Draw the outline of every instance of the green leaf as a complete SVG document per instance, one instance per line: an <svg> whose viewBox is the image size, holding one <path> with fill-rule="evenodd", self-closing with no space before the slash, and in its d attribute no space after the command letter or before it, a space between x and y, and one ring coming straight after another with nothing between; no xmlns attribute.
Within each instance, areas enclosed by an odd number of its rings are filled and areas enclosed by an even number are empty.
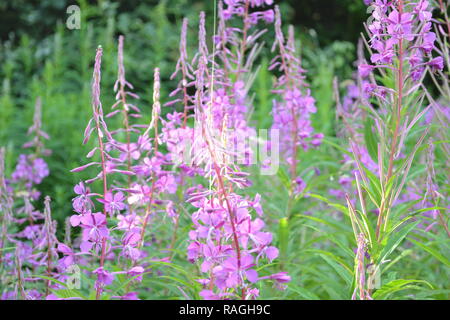
<svg viewBox="0 0 450 320"><path fill-rule="evenodd" d="M83 299L84 300L88 300L88 298L81 294L78 290L72 289L61 289L59 290L51 290L57 297L65 299L69 298L78 297Z"/></svg>
<svg viewBox="0 0 450 320"><path fill-rule="evenodd" d="M310 291L304 288L295 286L291 284L287 286L288 290L292 291L296 293L301 297L308 300L320 300L320 298L316 295Z"/></svg>
<svg viewBox="0 0 450 320"><path fill-rule="evenodd" d="M381 263L386 260L389 255L395 250L402 241L417 225L420 221L416 221L416 222L409 224L404 227L399 231L396 233L390 235L392 235L388 240L386 245L382 250L380 255L380 259L378 259L378 262Z"/></svg>
<svg viewBox="0 0 450 320"><path fill-rule="evenodd" d="M365 172L369 180L370 184L370 188L371 194L374 199L372 199L378 207L380 207L382 195L382 190L380 182L377 176L371 172L371 171L364 167Z"/></svg>
<svg viewBox="0 0 450 320"><path fill-rule="evenodd" d="M450 261L441 254L436 250L430 247L411 238L409 238L407 239L420 247L429 253L437 259L443 263L448 267L450 267Z"/></svg>
<svg viewBox="0 0 450 320"><path fill-rule="evenodd" d="M347 215L349 215L348 212L348 208L338 203L334 203L332 202L328 199L320 195L311 193L308 195L312 198L315 198L320 200L326 203L330 206L333 207L338 210Z"/></svg>
<svg viewBox="0 0 450 320"><path fill-rule="evenodd" d="M358 212L361 218L362 224L365 230L366 236L368 238L370 246L371 246L372 252L376 252L378 249L378 242L374 239L376 239L376 235L368 216L367 216L362 212L358 210L356 211Z"/></svg>
<svg viewBox="0 0 450 320"><path fill-rule="evenodd" d="M332 227L337 229L341 229L342 231L341 225L325 220L324 219L312 216L304 215L300 214L296 214L294 217L304 218Z"/></svg>
<svg viewBox="0 0 450 320"><path fill-rule="evenodd" d="M353 156L352 153L348 151L342 147L335 143L329 140L329 138L324 138L322 141L326 144L330 145L337 149L348 156L351 157Z"/></svg>
<svg viewBox="0 0 450 320"><path fill-rule="evenodd" d="M378 161L377 149L377 144L376 135L373 131L372 129L374 126L374 122L371 117L367 117L367 119L364 126L364 137L366 145L367 150L373 161L376 162Z"/></svg>
<svg viewBox="0 0 450 320"><path fill-rule="evenodd" d="M66 283L60 281L51 277L46 276L42 275L31 275L30 277L34 278L34 277L43 279L51 281L60 285L64 287L67 287Z"/></svg>
<svg viewBox="0 0 450 320"><path fill-rule="evenodd" d="M336 272L340 276L341 276L348 285L351 285L352 281L353 273L350 267L346 265L344 261L340 258L336 256L332 253L322 250L314 249L309 249L308 252L313 252L318 253L320 257L326 261Z"/></svg>
<svg viewBox="0 0 450 320"><path fill-rule="evenodd" d="M411 284L415 284L420 283L428 285L433 290L433 286L426 281L422 280L410 280L398 279L389 282L373 293L372 298L375 299L381 300L386 299L392 294L399 291L409 289L422 289L422 287L414 286Z"/></svg>
<svg viewBox="0 0 450 320"><path fill-rule="evenodd" d="M145 272L141 274L135 276L125 280L126 281L121 281L119 286L115 288L112 294L113 295L119 294L120 290L121 290L127 286L130 283L134 280L138 278L147 274L149 274L153 272L154 271L148 271L150 272Z"/></svg>
<svg viewBox="0 0 450 320"><path fill-rule="evenodd" d="M159 278L171 280L178 283L183 285L185 287L189 287L187 288L193 289L195 290L197 286L195 282L189 283L183 280L176 277L170 276L162 276Z"/></svg>
<svg viewBox="0 0 450 320"><path fill-rule="evenodd" d="M277 174L279 178L282 183L286 188L288 190L290 190L291 186L291 181L288 175L283 167L281 167L277 172Z"/></svg>

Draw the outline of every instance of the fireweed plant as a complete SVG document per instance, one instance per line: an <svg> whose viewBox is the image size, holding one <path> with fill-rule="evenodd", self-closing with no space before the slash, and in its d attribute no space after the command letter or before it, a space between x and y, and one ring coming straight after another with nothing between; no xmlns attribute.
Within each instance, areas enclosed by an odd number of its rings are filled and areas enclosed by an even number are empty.
<svg viewBox="0 0 450 320"><path fill-rule="evenodd" d="M301 66L301 61L297 54L293 26L289 27L288 39L286 39L281 28L282 26L281 15L278 7L276 7L275 18L275 30L276 38L273 47L273 51L278 48L279 53L272 61L269 70L277 69L282 75L276 79L274 93L280 96L280 101L274 100L274 104L272 113L273 117L273 122L272 129L280 131L280 152L289 167L290 182L289 195L289 201L287 209L289 215L292 204L292 200L302 194L306 187L304 180L298 174L298 157L300 149L307 150L312 147L319 147L324 134L318 133L314 134L314 129L311 122L310 115L316 112L315 99L311 96L311 92L305 80L305 75L306 71Z"/></svg>
<svg viewBox="0 0 450 320"><path fill-rule="evenodd" d="M427 230L435 228L438 223L448 233L447 223L437 198L442 196L438 191L434 183L435 175L428 159L427 179L421 190L426 196L411 195L412 189L404 187L414 159L430 131L429 126L420 123L429 110L438 109L423 83L427 70L433 77L435 72L443 72L443 56L434 55L436 35L432 30L432 7L429 1L400 1L374 1L370 3L372 10L372 18L365 26L368 33L368 39L364 39L369 55L370 63L366 62L360 48L358 67L357 85L349 86L349 94L337 108L347 130L354 169L349 176L340 178L340 183L348 188L352 181L357 193L345 194L348 208L347 213L350 219L357 245L355 261L354 280L355 291L352 298L367 299L377 298L386 292L372 291L379 285L384 269L388 267L391 254L401 241L419 224ZM429 159L433 157L434 143L429 139ZM398 284L409 285L420 280L399 280ZM415 218L419 213L427 217L424 224ZM407 143L410 139L415 141L412 147ZM412 206L415 210L411 211L404 210ZM359 200L358 206L354 198ZM352 113L350 117L345 116Z"/></svg>
<svg viewBox="0 0 450 320"><path fill-rule="evenodd" d="M293 25L284 29L280 9L272 0L223 0L216 4L212 30L208 30L204 11L199 14L197 39L191 36L192 21L182 20L177 61L170 79L175 82L175 89L164 97L164 77L156 66L153 73L152 106L145 105L127 78L126 38L120 34L117 45L117 79L110 91L102 90L102 76L110 59L103 59L104 49L100 46L96 49L91 86L91 112L82 143L87 148L86 161L70 171L77 176L82 171L93 176L73 186L72 214L66 213L65 237L61 238L51 212L51 198L39 191L40 184L50 173L44 158L52 155L43 143L50 138L42 129L40 97L36 100L33 124L27 132L31 138L9 174L7 149L0 148L0 299L112 299L133 300L146 297L220 300L265 298L269 295L315 299L321 294L328 297L354 299L385 299L402 290L434 290L436 285L417 277L405 279L387 272L398 261L420 249L446 266L450 264L443 251L448 249L448 176L445 172L449 162L448 132L450 95L448 71L450 67L448 1L402 0L369 0L371 17L364 25L367 34L358 43L356 67L351 80L341 84L335 79L336 117L336 138L315 131L313 124L317 97L308 83L309 74L304 68ZM262 141L252 112L259 109L254 94L260 72L270 74L272 101L270 139ZM331 166L336 167L336 180L327 168L314 170L315 182L303 168L309 154L327 146L340 154ZM308 265L305 253L311 254L334 269L345 282L312 282L311 273L321 279L330 269ZM277 164L274 159L258 159L255 145L280 156L281 165L272 177L256 173L255 167L266 168ZM275 219L269 208L276 208L272 184L283 188L286 210ZM263 71L260 62L265 51L264 37L273 33L271 54ZM298 246L301 259L293 259L287 249ZM103 106L108 91L115 98L112 107ZM349 262L326 246L330 244L345 253ZM301 208L304 203L312 203L313 210ZM320 236L306 240L309 231ZM449 290L438 290L441 295L447 295ZM256 187L254 181L265 181Z"/></svg>
<svg viewBox="0 0 450 320"><path fill-rule="evenodd" d="M49 280L59 273L55 261L58 255L56 249L57 242L56 235L56 222L51 218L50 198L46 196L44 202L44 211L35 209L35 204L42 201L38 187L49 174L48 166L42 157L51 155L51 151L45 148L44 141L50 138L42 129L41 116L41 98L36 99L33 124L28 130L28 135L32 136L31 140L22 146L31 152L20 154L15 168L10 177L5 176L5 148L0 149L0 182L2 221L0 247L0 258L1 266L0 273L2 280L2 299L41 299L51 294L50 290L59 287ZM39 274L48 278L46 281Z"/></svg>

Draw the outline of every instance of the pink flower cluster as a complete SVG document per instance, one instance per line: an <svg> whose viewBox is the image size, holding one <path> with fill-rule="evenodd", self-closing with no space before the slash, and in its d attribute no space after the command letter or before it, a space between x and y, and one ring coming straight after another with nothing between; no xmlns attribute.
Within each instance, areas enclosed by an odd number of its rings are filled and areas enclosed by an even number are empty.
<svg viewBox="0 0 450 320"><path fill-rule="evenodd" d="M394 58L398 58L408 66L408 72L405 76L405 80L410 79L415 82L419 82L423 77L427 66L433 70L443 70L443 58L439 56L434 58L430 55L435 47L436 34L432 30L432 8L429 0L397 1L375 0L370 4L374 9L372 15L372 22L367 25L370 36L369 42L373 52L370 58L372 64L363 63L359 65L359 71L362 77L366 77L376 68L391 68L394 62ZM385 90L369 83L365 87L365 91L372 94L383 96L386 94ZM400 56L397 55L401 52Z"/></svg>
<svg viewBox="0 0 450 320"><path fill-rule="evenodd" d="M275 20L275 25L276 39L273 46L274 51L277 47L279 52L272 61L269 70L276 69L281 72L281 76L277 80L273 92L277 94L281 97L280 101L274 100L272 113L273 117L273 121L272 130L279 130L280 140L280 150L284 156L290 168L291 177L296 185L294 193L298 194L302 192L304 188L302 179L297 175L298 153L300 148L306 150L312 147L317 147L320 145L324 135L321 133L314 133L311 121L311 115L317 111L315 104L315 100L311 95L310 89L305 81L305 71L301 66L301 62L296 52L293 26L290 27L287 40L283 34L282 27L281 15L278 7L276 7Z"/></svg>

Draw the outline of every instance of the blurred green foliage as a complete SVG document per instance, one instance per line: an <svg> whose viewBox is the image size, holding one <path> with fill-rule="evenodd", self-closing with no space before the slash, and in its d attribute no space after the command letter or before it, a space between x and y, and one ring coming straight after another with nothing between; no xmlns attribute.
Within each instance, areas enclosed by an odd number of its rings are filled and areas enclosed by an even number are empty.
<svg viewBox="0 0 450 320"><path fill-rule="evenodd" d="M0 145L6 145L8 152L8 172L12 170L21 145L26 141L26 129L31 125L34 102L37 96L42 96L44 129L52 136L46 146L54 151L48 161L52 173L42 187L44 194L49 194L54 200L55 215L61 220L71 212L72 186L89 174L70 174L69 170L81 164L87 149L81 144L84 127L90 115L90 86L94 53L97 46L102 45L104 49L102 69L102 99L105 109L112 105L114 97L113 86L117 72L117 38L120 33L125 35L125 64L128 80L134 85L141 98L138 104L149 117L153 67L160 67L163 81L162 96L164 100L176 84L169 80L178 56L179 31L183 17L188 17L190 21L189 34L188 43L191 58L195 52L198 14L201 10L207 11L208 25L212 24L212 5L206 1L171 0L151 1L130 1L122 2L80 0L75 3L81 8L81 30L69 30L65 24L68 15L65 10L73 1L14 1L0 4L0 14L4 22L1 27L0 76L1 81L0 100ZM303 17L313 10L319 10L313 1L280 1L286 24L295 23L300 34L299 41L313 94L318 101L319 111L316 121L322 129L331 132L333 120L332 78L337 74L344 79L351 74L354 57L354 45L349 42L328 40L322 43L321 34L303 24ZM272 121L267 116L272 108L271 87L271 76L267 69L268 59L273 56L269 51L273 37L273 29L266 34L266 51L261 55L264 59L257 78L254 92L258 106L255 115L261 127L269 127ZM346 39L347 29L343 26L341 36ZM326 12L325 7L316 12ZM353 11L359 7L352 6ZM341 18L337 14L336 21Z"/></svg>

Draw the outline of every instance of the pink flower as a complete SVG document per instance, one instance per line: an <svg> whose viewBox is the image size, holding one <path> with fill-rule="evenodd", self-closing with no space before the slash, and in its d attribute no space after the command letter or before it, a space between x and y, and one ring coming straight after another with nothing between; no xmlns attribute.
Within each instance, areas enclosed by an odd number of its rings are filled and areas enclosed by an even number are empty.
<svg viewBox="0 0 450 320"><path fill-rule="evenodd" d="M403 38L409 41L413 40L415 38L412 34L412 21L413 15L410 13L404 13L400 14L396 9L393 9L388 18L389 23L387 27L388 32L395 38L399 39Z"/></svg>
<svg viewBox="0 0 450 320"><path fill-rule="evenodd" d="M114 279L114 275L102 267L99 267L92 272L97 275L97 278L96 285L108 285L112 283Z"/></svg>
<svg viewBox="0 0 450 320"><path fill-rule="evenodd" d="M172 194L176 193L178 186L173 175L169 174L160 177L157 181L157 186L160 191L164 193L165 192L171 194Z"/></svg>
<svg viewBox="0 0 450 320"><path fill-rule="evenodd" d="M74 191L78 196L72 199L73 205L74 210L79 213L83 213L88 210L93 206L93 204L90 198L90 189L84 186L83 182L78 183L80 184L75 185L74 190Z"/></svg>
<svg viewBox="0 0 450 320"><path fill-rule="evenodd" d="M142 267L140 266L136 266L127 271L127 275L130 277L136 277L137 282L138 281L142 281L142 275L145 271L146 270Z"/></svg>
<svg viewBox="0 0 450 320"><path fill-rule="evenodd" d="M213 269L213 272L217 279L216 284L219 289L232 288L236 287L243 279L241 277L241 271L245 274L247 278L251 283L256 282L258 277L257 273L254 269L250 269L254 266L252 255L246 255L241 257L240 263L241 261L240 270L238 267L238 261L236 257L231 257L224 261L222 265L218 266Z"/></svg>
<svg viewBox="0 0 450 320"><path fill-rule="evenodd" d="M266 23L273 23L274 19L275 19L275 15L273 10L265 10L267 11L263 11L263 19L264 19Z"/></svg>
<svg viewBox="0 0 450 320"><path fill-rule="evenodd" d="M367 64L362 64L358 66L358 70L361 77L365 78L369 76L372 71L375 67Z"/></svg>
<svg viewBox="0 0 450 320"><path fill-rule="evenodd" d="M120 211L126 208L126 205L122 202L126 199L122 192L121 193L120 191L113 195L113 193L109 192L106 194L104 199L97 199L97 200L105 205L105 210L111 215L117 211Z"/></svg>
<svg viewBox="0 0 450 320"><path fill-rule="evenodd" d="M100 213L90 214L92 213L88 213L80 217L80 223L83 230L83 235L85 239L96 242L100 242L103 238L108 237L109 231L107 227L106 218L104 214Z"/></svg>
<svg viewBox="0 0 450 320"><path fill-rule="evenodd" d="M433 58L430 62L429 60L428 64L434 71L438 70L442 71L444 67L444 61L442 57L440 56L435 58Z"/></svg>
<svg viewBox="0 0 450 320"><path fill-rule="evenodd" d="M124 215L117 215L117 219L119 220L118 225L118 229L125 230L129 230L138 226L142 223L141 218L141 217L137 215L133 212L132 214Z"/></svg>

